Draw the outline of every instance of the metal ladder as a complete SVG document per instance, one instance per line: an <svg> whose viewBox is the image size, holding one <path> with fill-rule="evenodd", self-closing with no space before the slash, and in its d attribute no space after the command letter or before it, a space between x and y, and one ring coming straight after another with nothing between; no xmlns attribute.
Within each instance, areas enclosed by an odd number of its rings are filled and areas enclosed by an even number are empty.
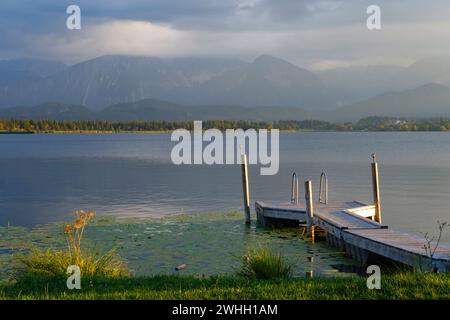
<svg viewBox="0 0 450 320"><path fill-rule="evenodd" d="M324 204L328 204L328 180L326 172L322 172L320 177L319 188L319 203ZM296 205L299 203L298 198L299 189L298 182L298 177L295 171L292 175L291 190L291 203Z"/></svg>
<svg viewBox="0 0 450 320"><path fill-rule="evenodd" d="M320 177L319 190L319 203L326 204L328 203L328 181L327 176L325 172L322 172Z"/></svg>
<svg viewBox="0 0 450 320"><path fill-rule="evenodd" d="M297 205L298 203L298 191L299 193L298 186L298 178L296 173L294 172L292 176L292 177L291 202L292 203Z"/></svg>

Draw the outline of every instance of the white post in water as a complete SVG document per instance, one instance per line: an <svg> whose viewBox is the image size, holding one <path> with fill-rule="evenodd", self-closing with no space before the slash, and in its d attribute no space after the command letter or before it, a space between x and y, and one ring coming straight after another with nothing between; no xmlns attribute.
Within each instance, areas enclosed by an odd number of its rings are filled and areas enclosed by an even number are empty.
<svg viewBox="0 0 450 320"><path fill-rule="evenodd" d="M242 162L241 166L242 170L242 176L243 192L244 202L245 220L246 224L250 224L251 223L250 214L250 198L249 194L248 173L248 168L247 157L241 146L241 158Z"/></svg>
<svg viewBox="0 0 450 320"><path fill-rule="evenodd" d="M378 166L375 154L372 154L372 160L373 160L371 165L372 171L372 177L373 195L373 199L375 207L375 219L378 223L382 223L381 214L381 205L380 198L379 183Z"/></svg>
<svg viewBox="0 0 450 320"><path fill-rule="evenodd" d="M310 231L313 238L314 236L314 230L313 219L314 213L313 202L312 195L313 197L312 188L312 182L310 181L306 181L305 184L305 195L306 209L306 213L307 229L309 233Z"/></svg>

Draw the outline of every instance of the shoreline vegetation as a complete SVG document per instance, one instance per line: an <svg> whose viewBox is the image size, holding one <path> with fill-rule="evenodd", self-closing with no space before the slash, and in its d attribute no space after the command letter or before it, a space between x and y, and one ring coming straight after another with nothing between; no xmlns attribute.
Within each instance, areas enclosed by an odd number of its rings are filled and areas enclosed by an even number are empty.
<svg viewBox="0 0 450 320"><path fill-rule="evenodd" d="M136 275L127 265L128 261L111 249L105 249L92 251L89 246L85 246L83 234L88 225L87 241L98 242L99 237L105 240L105 231L114 232L115 236L106 241L110 243L114 237L124 238L123 230L128 230L133 237L127 246L141 246L135 237L137 229L130 229L131 219L120 223L109 218L101 218L91 226L90 220L96 213L79 210L72 224L52 224L51 231L42 229L48 242L35 250L18 253L18 262L11 277L0 281L0 300L34 299L41 300L90 300L103 299L122 300L126 299L141 300L215 299L232 300L340 300L344 299L373 300L397 300L450 299L450 273L425 272L418 269L395 267L384 269L381 275L381 290L371 290L367 288L368 275L357 275L324 277L318 276L306 277L293 275L293 260L280 252L264 245L247 247L240 255L230 256L229 259L238 262L232 271L209 275L201 273L187 274L182 272L166 273L159 273L152 275ZM68 276L65 269L68 264L80 265L81 275L80 290L70 290L67 286ZM205 219L195 216L179 216L170 221L186 227L192 233L191 224ZM222 217L210 216L216 219L225 219L231 221L234 229L237 213L229 213ZM11 231L9 238L16 239L18 230L8 228L1 230L6 236ZM150 231L156 235L160 233L150 225L144 223L141 230ZM146 241L151 243L155 236L144 233ZM165 229L170 225L163 219L160 224ZM282 241L278 233L271 237L278 241ZM151 257L161 260L161 256L157 254ZM9 246L14 247L14 242L9 242ZM102 231L98 227L108 227ZM91 233L96 230L102 233ZM68 241L64 245L64 238Z"/></svg>
<svg viewBox="0 0 450 320"><path fill-rule="evenodd" d="M317 120L281 120L269 122L265 121L227 120L207 120L202 122L204 130L215 128L223 131L227 129L278 129L282 132L309 132L313 131L322 132L394 132L443 132L450 131L450 119L443 118L435 119L406 119L382 117L369 117L362 119L355 123L348 122L342 123L334 123ZM122 121L90 120L73 121L67 120L32 120L24 119L16 120L12 119L6 120L0 118L0 134L35 134L42 133L59 134L82 133L90 134L139 133L170 133L177 129L193 130L193 121Z"/></svg>
<svg viewBox="0 0 450 320"><path fill-rule="evenodd" d="M427 300L450 299L450 274L444 274L409 272L398 272L400 273L382 275L381 290L368 290L365 277L333 278L283 278L267 280L250 279L237 275L226 275L206 277L201 277L181 275L162 275L150 277L120 277L116 278L100 277L83 277L81 284L81 290L69 290L66 286L66 278L62 277L36 276L27 276L20 279L14 284L0 284L0 300L16 299L71 300L81 299L86 300L106 299L117 300L176 300L180 299L193 300L208 300L212 299L223 300L344 300L352 299L361 300Z"/></svg>

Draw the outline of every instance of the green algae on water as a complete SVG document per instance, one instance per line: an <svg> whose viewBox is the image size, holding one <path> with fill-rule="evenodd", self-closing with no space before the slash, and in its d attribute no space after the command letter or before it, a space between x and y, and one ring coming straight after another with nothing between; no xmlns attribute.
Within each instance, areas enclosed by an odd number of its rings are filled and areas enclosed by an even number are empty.
<svg viewBox="0 0 450 320"><path fill-rule="evenodd" d="M114 248L125 261L133 274L146 276L178 273L187 275L206 276L235 272L239 265L239 258L249 247L262 246L271 248L282 253L294 266L294 276L304 277L306 272L312 270L315 275L324 276L344 276L353 274L337 271L332 265L344 265L355 266L356 263L334 248L327 246L325 242L311 243L303 238L297 229L277 229L261 228L253 224L249 226L245 225L242 214L238 212L226 212L228 213L188 214L174 215L156 219L123 219L98 215L93 224L86 228L82 244L84 248L102 253ZM63 232L64 222L36 226L31 229L16 227L0 227L0 279L7 279L18 265L14 258L17 253L22 254L34 247L42 248L65 249L66 243ZM186 268L176 272L176 267L186 263ZM313 263L309 258L314 255Z"/></svg>

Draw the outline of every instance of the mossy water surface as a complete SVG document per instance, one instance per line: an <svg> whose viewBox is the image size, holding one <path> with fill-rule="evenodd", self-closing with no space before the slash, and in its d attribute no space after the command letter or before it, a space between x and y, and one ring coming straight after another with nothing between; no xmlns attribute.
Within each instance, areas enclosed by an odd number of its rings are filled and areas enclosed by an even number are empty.
<svg viewBox="0 0 450 320"><path fill-rule="evenodd" d="M155 219L120 219L98 215L94 223L87 227L83 240L83 248L101 253L114 248L126 262L131 272L136 275L143 276L179 274L202 276L216 275L235 272L239 265L239 257L250 247L269 247L279 252L294 265L293 274L302 278L305 273L312 270L314 275L326 277L354 275L354 270L358 270L358 266L343 253L323 242L312 243L304 238L297 229L272 229L256 227L256 223L246 227L240 212L189 215L185 214ZM36 226L30 229L19 227L0 227L0 278L5 279L12 276L18 265L16 254L26 254L32 247L64 249L66 244L63 232L64 221ZM187 265L185 269L176 272L175 267L183 264ZM350 270L350 272L339 272L338 269Z"/></svg>

